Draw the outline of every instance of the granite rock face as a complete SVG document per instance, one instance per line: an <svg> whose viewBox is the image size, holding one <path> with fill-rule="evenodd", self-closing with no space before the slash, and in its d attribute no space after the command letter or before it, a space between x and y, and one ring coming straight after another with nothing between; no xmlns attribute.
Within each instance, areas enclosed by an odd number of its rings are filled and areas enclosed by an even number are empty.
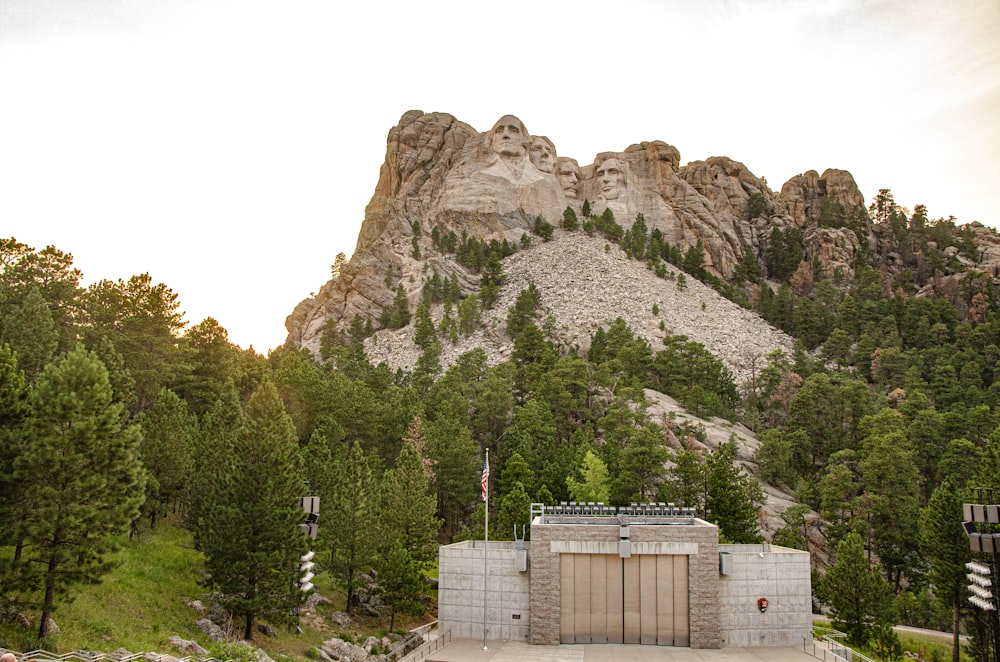
<svg viewBox="0 0 1000 662"><path fill-rule="evenodd" d="M286 321L290 342L317 352L324 327L345 328L356 315L376 319L396 294L384 276L391 264L414 310L425 275L434 269L442 278L457 278L465 293L475 290L478 280L449 256L434 251L425 237L432 231L517 243L539 216L556 226L568 207L580 214L586 200L595 215L611 209L617 222L627 229L641 213L649 230L658 229L666 240L683 252L701 242L708 272L723 279L731 277L742 259L750 254L763 264L772 229L798 228L804 232L806 258L818 258L828 274L852 275L854 258L864 244L876 245L860 191L846 170L809 171L790 180L777 195L742 163L722 156L682 165L678 149L660 140L636 143L620 151L600 152L589 165L580 166L578 158L558 154L557 145L543 135L533 135L519 118L505 114L489 131L481 132L447 114L413 111L406 112L388 134L385 159L350 262L313 297L300 303ZM829 221L833 211L856 219L853 229ZM422 249L414 258L414 243Z"/></svg>

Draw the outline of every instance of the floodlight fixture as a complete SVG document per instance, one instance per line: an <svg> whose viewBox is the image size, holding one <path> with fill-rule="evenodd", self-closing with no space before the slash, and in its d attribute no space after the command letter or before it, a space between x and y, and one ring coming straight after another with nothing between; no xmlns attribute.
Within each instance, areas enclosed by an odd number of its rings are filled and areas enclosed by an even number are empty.
<svg viewBox="0 0 1000 662"><path fill-rule="evenodd" d="M984 588L988 588L992 587L992 581L982 575L974 573L966 574L967 579L977 585Z"/></svg>
<svg viewBox="0 0 1000 662"><path fill-rule="evenodd" d="M966 569L976 574L981 575L987 576L991 574L990 568L985 564L975 561L970 561L965 564Z"/></svg>
<svg viewBox="0 0 1000 662"><path fill-rule="evenodd" d="M975 596L977 596L985 601L992 600L993 596L992 592L975 584L971 584L966 588Z"/></svg>

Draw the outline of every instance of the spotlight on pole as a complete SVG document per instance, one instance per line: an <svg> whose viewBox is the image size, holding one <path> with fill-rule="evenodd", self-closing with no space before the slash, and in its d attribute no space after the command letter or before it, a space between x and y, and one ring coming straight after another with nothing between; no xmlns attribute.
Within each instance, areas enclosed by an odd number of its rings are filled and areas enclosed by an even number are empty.
<svg viewBox="0 0 1000 662"><path fill-rule="evenodd" d="M299 587L302 592L308 592L316 588L311 581L316 575L312 572L315 566L312 560L316 554L313 550L300 557L301 564L299 570L303 573L299 580Z"/></svg>

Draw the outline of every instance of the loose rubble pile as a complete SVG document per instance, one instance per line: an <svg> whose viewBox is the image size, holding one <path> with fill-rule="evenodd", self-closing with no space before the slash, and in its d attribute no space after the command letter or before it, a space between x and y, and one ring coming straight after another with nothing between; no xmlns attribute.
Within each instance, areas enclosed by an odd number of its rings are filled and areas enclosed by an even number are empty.
<svg viewBox="0 0 1000 662"><path fill-rule="evenodd" d="M793 340L753 313L722 297L712 289L685 274L686 286L678 285L679 270L673 267L674 279L659 278L645 263L629 259L619 247L595 236L557 231L552 241L542 242L536 237L531 248L517 252L503 261L504 284L494 309L483 312L483 328L453 344L445 338L442 343L442 367L448 367L460 355L478 346L484 350L491 365L508 359L513 343L504 330L508 311L522 290L533 282L542 294L541 319L552 315L561 347L587 351L593 332L620 317L657 352L666 334L685 336L702 344L728 367L739 384L750 378L752 363L760 370L767 355L775 350L791 351ZM391 368L412 369L421 351L413 344L413 325L397 330L383 330L366 340L365 349L373 364L385 363ZM432 318L439 324L444 307L440 303L432 308Z"/></svg>

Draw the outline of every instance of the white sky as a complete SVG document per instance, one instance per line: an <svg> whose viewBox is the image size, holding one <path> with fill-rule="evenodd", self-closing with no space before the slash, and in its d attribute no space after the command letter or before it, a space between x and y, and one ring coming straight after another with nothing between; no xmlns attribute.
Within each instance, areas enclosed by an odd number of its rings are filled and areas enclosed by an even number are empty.
<svg viewBox="0 0 1000 662"><path fill-rule="evenodd" d="M629 144L658 139L679 147L682 163L722 155L741 161L775 190L797 173L834 167L851 171L869 203L879 188L891 188L898 205L926 204L931 216L1000 225L1000 0L643 0L546 2L261 0L0 0L0 233L39 249L50 244L72 254L87 283L147 273L177 293L189 324L213 316L229 331L232 342L264 352L285 341L284 320L298 302L320 288L338 251L351 254L383 160L387 131L410 109L447 112L483 132L506 112L520 116L532 133L550 136L560 153L588 165L598 151L623 151Z"/></svg>

